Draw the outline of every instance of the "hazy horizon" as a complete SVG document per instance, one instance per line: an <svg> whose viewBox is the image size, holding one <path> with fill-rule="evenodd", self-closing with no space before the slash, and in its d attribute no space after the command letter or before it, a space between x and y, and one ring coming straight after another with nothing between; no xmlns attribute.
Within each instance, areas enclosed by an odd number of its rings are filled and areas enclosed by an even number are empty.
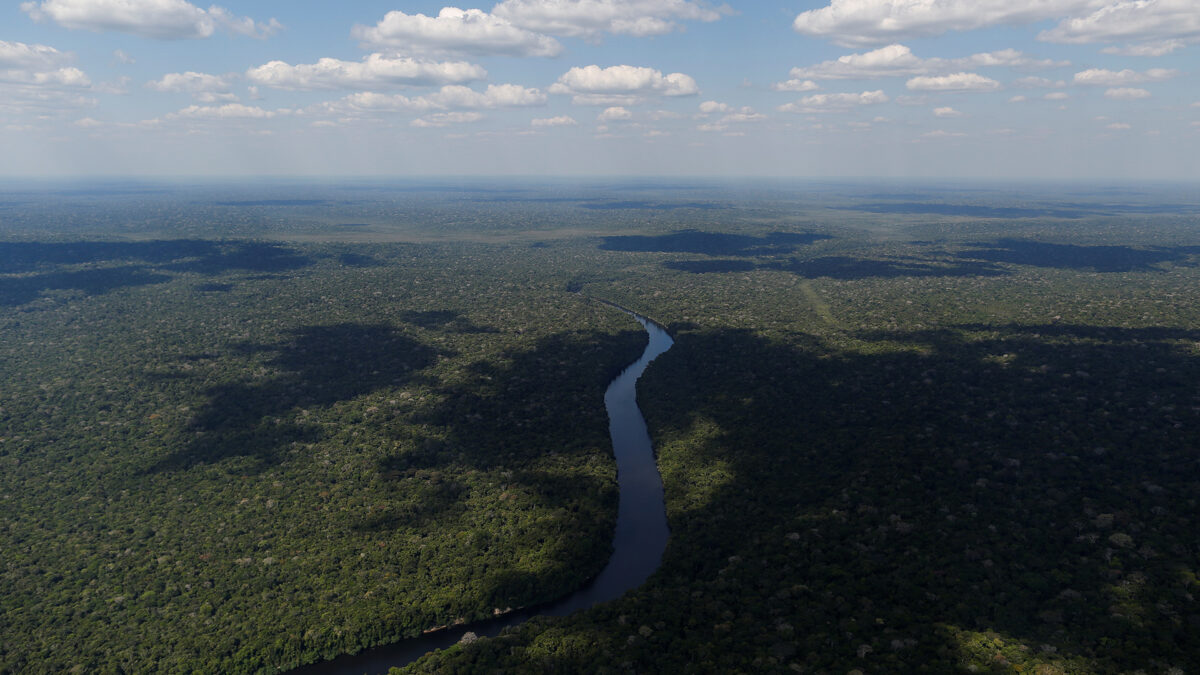
<svg viewBox="0 0 1200 675"><path fill-rule="evenodd" d="M1200 179L1200 105L1195 52L1200 33L1195 6L1180 0L944 0L828 0L730 5L699 0L506 0L456 9L439 2L361 2L347 8L271 1L204 8L183 0L39 0L12 3L0 37L0 177L245 176L566 176L813 177L1100 181Z"/></svg>

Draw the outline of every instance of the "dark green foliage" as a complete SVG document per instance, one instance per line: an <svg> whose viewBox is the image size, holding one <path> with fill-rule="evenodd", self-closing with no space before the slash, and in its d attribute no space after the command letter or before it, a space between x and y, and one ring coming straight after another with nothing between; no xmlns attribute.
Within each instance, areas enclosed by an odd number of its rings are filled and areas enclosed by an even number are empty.
<svg viewBox="0 0 1200 675"><path fill-rule="evenodd" d="M1078 195L904 191L861 198L834 184L807 189L751 184L694 192L615 185L542 191L469 185L339 188L209 193L191 200L140 192L148 207L87 211L109 234L135 232L150 241L0 243L0 575L0 672L268 672L569 593L606 562L617 497L600 399L606 382L640 352L644 339L629 320L586 296L634 307L670 327L678 343L648 370L639 388L664 477L672 537L662 568L645 586L619 600L564 619L537 618L498 637L456 646L407 667L409 672L816 672L1173 673L1200 670L1200 546L1194 524L1200 520L1200 313L1195 223L1183 194L1146 193L1107 210ZM4 213L6 232L79 234L76 212L29 201ZM422 243L282 243L216 240L229 233Z"/></svg>

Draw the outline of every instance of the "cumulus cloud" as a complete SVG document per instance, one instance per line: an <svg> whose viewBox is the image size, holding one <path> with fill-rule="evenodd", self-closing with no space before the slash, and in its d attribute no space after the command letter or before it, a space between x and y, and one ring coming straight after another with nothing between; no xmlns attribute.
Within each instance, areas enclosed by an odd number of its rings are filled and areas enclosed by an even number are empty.
<svg viewBox="0 0 1200 675"><path fill-rule="evenodd" d="M41 2L24 2L20 8L36 21L49 20L69 29L81 29L99 32L108 31L128 33L154 39L193 39L210 37L218 27L237 34L255 37L267 37L282 28L274 18L262 24L246 17L237 17L221 7L213 6L206 10L183 0L45 0Z"/></svg>
<svg viewBox="0 0 1200 675"><path fill-rule="evenodd" d="M767 119L766 115L755 112L750 106L745 106L722 117L719 121L720 124L730 124L758 122Z"/></svg>
<svg viewBox="0 0 1200 675"><path fill-rule="evenodd" d="M420 128L430 128L445 127L454 124L460 124L476 122L483 119L483 115L478 112L446 112L444 113L435 113L412 121L409 125Z"/></svg>
<svg viewBox="0 0 1200 675"><path fill-rule="evenodd" d="M1111 88L1105 91L1105 96L1112 99L1121 100L1133 100L1149 98L1151 95L1148 90L1140 88Z"/></svg>
<svg viewBox="0 0 1200 675"><path fill-rule="evenodd" d="M0 41L0 83L45 87L86 88L91 86L90 78L78 68L64 65L73 60L73 55L45 45L16 42ZM21 93L7 90L3 93L21 99L32 92Z"/></svg>
<svg viewBox="0 0 1200 675"><path fill-rule="evenodd" d="M1106 124L1106 128L1112 130L1128 130L1132 128L1131 124L1123 123L1111 123L1107 125Z"/></svg>
<svg viewBox="0 0 1200 675"><path fill-rule="evenodd" d="M797 78L793 78L782 82L772 83L771 88L776 91L789 92L803 92L816 90L820 88L818 84L811 80Z"/></svg>
<svg viewBox="0 0 1200 675"><path fill-rule="evenodd" d="M721 113L729 111L731 108L728 104L711 100L700 103L698 107L699 110L702 115L709 115L715 113Z"/></svg>
<svg viewBox="0 0 1200 675"><path fill-rule="evenodd" d="M1066 86L1066 82L1061 80L1051 80L1046 78L1036 77L1024 77L1012 82L1011 85L1019 88L1058 88Z"/></svg>
<svg viewBox="0 0 1200 675"><path fill-rule="evenodd" d="M952 107L941 107L933 109L933 114L938 117L947 118L956 117L960 117L964 114Z"/></svg>
<svg viewBox="0 0 1200 675"><path fill-rule="evenodd" d="M633 115L627 108L619 107L609 107L604 110L597 116L597 120L603 122L622 121L632 119Z"/></svg>
<svg viewBox="0 0 1200 675"><path fill-rule="evenodd" d="M351 30L354 37L375 48L385 48L405 53L460 54L553 57L562 53L562 45L554 38L518 27L507 19L475 9L464 10L453 7L444 7L436 17L419 14L408 15L401 11L390 11L373 27L357 25Z"/></svg>
<svg viewBox="0 0 1200 675"><path fill-rule="evenodd" d="M643 95L677 96L695 95L700 91L694 79L684 73L672 73L665 75L660 71L651 68L621 65L604 68L594 65L584 67L574 67L560 77L549 89L550 93L574 95L573 103L584 105L628 105L636 103Z"/></svg>
<svg viewBox="0 0 1200 675"><path fill-rule="evenodd" d="M639 36L661 35L683 29L681 21L713 22L729 11L722 8L714 9L702 3L689 0L503 0L492 9L492 15L510 22L525 29L542 33L595 40L606 33Z"/></svg>
<svg viewBox="0 0 1200 675"><path fill-rule="evenodd" d="M942 76L922 76L913 78L907 81L906 86L909 90L918 91L944 91L948 92L991 91L1000 88L999 82L975 73L961 72Z"/></svg>
<svg viewBox="0 0 1200 675"><path fill-rule="evenodd" d="M1050 92L1042 97L1046 100L1057 101L1066 100L1070 98L1069 94L1062 92Z"/></svg>
<svg viewBox="0 0 1200 675"><path fill-rule="evenodd" d="M935 35L949 31L975 29L998 24L1026 24L1070 15L1103 5L1107 0L832 0L828 6L798 14L793 23L794 30L805 35L827 38L846 46L861 46L885 43L904 38Z"/></svg>
<svg viewBox="0 0 1200 675"><path fill-rule="evenodd" d="M254 106L249 106L237 103L232 103L219 106L208 106L192 105L166 116L170 119L269 119L277 116L281 111L270 111Z"/></svg>
<svg viewBox="0 0 1200 675"><path fill-rule="evenodd" d="M1079 72L1074 75L1074 83L1079 85L1114 86L1151 82L1161 82L1172 78L1179 74L1177 70L1156 68L1141 72L1128 69L1117 71L1101 69L1091 69Z"/></svg>
<svg viewBox="0 0 1200 675"><path fill-rule="evenodd" d="M968 134L961 132L951 132L943 130L934 130L922 134L923 138L939 139L942 138L953 138L964 137Z"/></svg>
<svg viewBox="0 0 1200 675"><path fill-rule="evenodd" d="M18 69L36 71L46 71L73 61L72 55L46 45L4 41L0 39L0 68L7 69Z"/></svg>
<svg viewBox="0 0 1200 675"><path fill-rule="evenodd" d="M502 84L498 85L488 85L485 91L479 92L461 85L448 85L429 97L436 105L446 108L477 109L528 107L544 105L547 99L546 95L538 89L512 84Z"/></svg>
<svg viewBox="0 0 1200 675"><path fill-rule="evenodd" d="M386 112L448 110L461 110L530 107L545 105L546 95L538 89L511 84L490 85L482 92L460 85L448 85L433 93L416 97L410 97L398 94L392 95L375 92L358 92L331 103L321 104L320 109L326 113L341 114L352 112Z"/></svg>
<svg viewBox="0 0 1200 675"><path fill-rule="evenodd" d="M480 66L462 61L444 62L421 60L408 57L389 57L379 54L371 54L358 63L331 58L320 58L317 63L292 65L282 61L273 61L247 71L246 78L256 84L280 89L299 90L342 89L364 89L421 85L460 83L484 79L488 73Z"/></svg>
<svg viewBox="0 0 1200 675"><path fill-rule="evenodd" d="M1194 0L1121 0L1114 2L1103 2L1089 14L1064 20L1055 27L1039 34L1038 38L1047 41L1066 43L1083 43L1129 41L1147 41L1158 42L1174 39L1193 41L1200 40L1200 14Z"/></svg>
<svg viewBox="0 0 1200 675"><path fill-rule="evenodd" d="M1114 55L1149 57L1159 57L1173 52L1185 46L1186 41L1178 39L1167 40L1120 46L1112 46L1101 49L1102 53Z"/></svg>
<svg viewBox="0 0 1200 675"><path fill-rule="evenodd" d="M531 126L539 128L548 127L574 126L579 123L571 116L556 116L548 118L536 118L531 121Z"/></svg>
<svg viewBox="0 0 1200 675"><path fill-rule="evenodd" d="M914 55L909 47L901 44L892 44L869 52L850 54L806 68L793 68L789 74L793 80L812 79L868 79L893 76L914 76L984 67L1006 67L1030 70L1069 66L1069 62L1035 58L1013 49L982 53L956 59L932 58L921 58Z"/></svg>
<svg viewBox="0 0 1200 675"><path fill-rule="evenodd" d="M860 105L872 105L886 103L891 99L881 90L859 92L857 93L843 93L817 94L805 97L797 101L777 107L780 112L807 113L829 112L835 110L840 110Z"/></svg>
<svg viewBox="0 0 1200 675"><path fill-rule="evenodd" d="M168 73L158 80L147 82L145 86L152 90L161 92L201 94L208 93L224 93L229 91L231 82L231 76L220 76L190 71L182 73Z"/></svg>

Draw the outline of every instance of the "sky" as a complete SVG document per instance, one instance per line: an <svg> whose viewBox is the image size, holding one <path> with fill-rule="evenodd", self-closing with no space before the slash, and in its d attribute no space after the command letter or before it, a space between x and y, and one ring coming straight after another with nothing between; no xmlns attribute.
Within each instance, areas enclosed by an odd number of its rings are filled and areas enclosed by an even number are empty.
<svg viewBox="0 0 1200 675"><path fill-rule="evenodd" d="M261 0L207 6L182 0L34 0L3 3L0 13L0 177L219 176L624 175L1146 180L1197 181L1200 169L1200 0L809 0L714 3L701 0L511 0L453 8L438 2Z"/></svg>

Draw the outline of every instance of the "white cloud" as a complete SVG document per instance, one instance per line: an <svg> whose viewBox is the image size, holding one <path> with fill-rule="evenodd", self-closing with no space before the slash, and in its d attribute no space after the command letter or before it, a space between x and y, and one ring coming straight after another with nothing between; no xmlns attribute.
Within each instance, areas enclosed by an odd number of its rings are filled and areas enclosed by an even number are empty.
<svg viewBox="0 0 1200 675"><path fill-rule="evenodd" d="M192 105L166 116L171 119L179 118L190 119L269 119L275 117L280 111L270 111L254 106L248 106L237 103L233 103L220 106L208 106Z"/></svg>
<svg viewBox="0 0 1200 675"><path fill-rule="evenodd" d="M951 107L941 107L933 109L933 114L938 117L946 118L955 117L960 117L964 114Z"/></svg>
<svg viewBox="0 0 1200 675"><path fill-rule="evenodd" d="M603 122L620 121L632 119L632 113L627 109L623 107L608 107L597 116L597 120Z"/></svg>
<svg viewBox="0 0 1200 675"><path fill-rule="evenodd" d="M752 108L747 106L742 108L735 112L730 113L721 118L719 124L742 123L748 123L761 121L767 119L766 115L755 112Z"/></svg>
<svg viewBox="0 0 1200 675"><path fill-rule="evenodd" d="M696 21L709 22L718 20L724 12L689 0L503 0L492 9L492 15L509 21L516 26L542 33L595 40L606 33L639 36L661 35L682 29L680 21Z"/></svg>
<svg viewBox="0 0 1200 675"><path fill-rule="evenodd" d="M11 83L31 85L59 86L63 87L86 88L91 86L90 80L84 72L74 67L67 67L48 71L35 72L37 71L16 70L0 71L0 83Z"/></svg>
<svg viewBox="0 0 1200 675"><path fill-rule="evenodd" d="M1079 72L1074 75L1074 83L1078 85L1116 86L1148 82L1158 82L1170 79L1178 75L1178 71L1167 69L1156 68L1141 72L1128 69L1117 71L1101 69L1091 69Z"/></svg>
<svg viewBox="0 0 1200 675"><path fill-rule="evenodd" d="M323 104L317 108L325 113L342 114L357 112L386 112L483 109L529 107L545 105L546 95L538 89L511 84L489 85L482 93L460 85L448 85L431 94L415 97L383 94L376 92L357 92L334 102Z"/></svg>
<svg viewBox="0 0 1200 675"><path fill-rule="evenodd" d="M419 14L410 15L400 11L390 11L373 27L357 25L351 30L354 37L375 48L387 48L405 53L440 54L466 54L553 57L562 53L562 45L553 38L518 27L506 19L475 9L464 10L454 7L444 7L436 17Z"/></svg>
<svg viewBox="0 0 1200 675"><path fill-rule="evenodd" d="M975 73L962 72L941 76L922 76L913 78L907 81L906 86L909 90L918 91L955 91L959 92L974 91L992 91L1000 88L999 82Z"/></svg>
<svg viewBox="0 0 1200 675"><path fill-rule="evenodd" d="M1186 41L1178 39L1160 41L1126 45L1122 47L1112 46L1101 49L1102 53L1115 55L1149 57L1159 57L1173 52L1185 46Z"/></svg>
<svg viewBox="0 0 1200 675"><path fill-rule="evenodd" d="M125 65L130 65L136 63L135 59L121 49L115 49L112 54L114 62Z"/></svg>
<svg viewBox="0 0 1200 675"><path fill-rule="evenodd" d="M437 105L445 108L478 109L527 107L544 105L548 97L540 90L513 84L501 84L499 85L488 85L485 91L478 92L462 85L448 85L428 97Z"/></svg>
<svg viewBox="0 0 1200 675"><path fill-rule="evenodd" d="M793 68L788 75L795 80L812 79L868 79L893 76L911 76L984 67L1005 67L1027 69L1040 69L1066 66L1069 62L1036 59L1017 50L1011 49L976 54L959 59L921 58L914 55L909 47L899 44L892 44L869 52L850 54L806 68Z"/></svg>
<svg viewBox="0 0 1200 675"><path fill-rule="evenodd" d="M844 109L859 105L872 105L885 103L889 101L889 97L881 90L865 91L857 94L851 93L815 94L776 108L781 112L808 113L825 112Z"/></svg>
<svg viewBox="0 0 1200 675"><path fill-rule="evenodd" d="M953 30L970 30L998 24L1025 24L1060 17L1099 6L1108 0L832 0L828 6L799 14L793 22L793 29L802 34L828 38L845 46L860 46L885 43L904 38L934 35Z"/></svg>
<svg viewBox="0 0 1200 675"><path fill-rule="evenodd" d="M1082 43L1128 41L1160 41L1173 39L1200 40L1200 13L1194 0L1121 0L1104 2L1088 15L1064 20L1055 27L1038 35L1041 40L1065 43Z"/></svg>
<svg viewBox="0 0 1200 675"><path fill-rule="evenodd" d="M69 29L123 32L156 39L193 39L210 37L218 27L234 33L257 37L267 37L282 28L275 19L260 23L245 17L236 17L221 7L213 6L206 11L184 0L45 0L41 2L23 2L20 8L36 21L50 20Z"/></svg>
<svg viewBox="0 0 1200 675"><path fill-rule="evenodd" d="M922 134L922 138L953 138L964 137L968 134L961 132L950 132L943 130L934 130Z"/></svg>
<svg viewBox="0 0 1200 675"><path fill-rule="evenodd" d="M247 71L246 76L253 83L274 88L296 90L341 89L361 89L418 85L457 83L484 79L488 73L480 66L461 61L443 62L419 60L407 57L392 58L379 54L371 54L358 63L331 58L320 58L316 64L291 65L282 61L273 61Z"/></svg>
<svg viewBox="0 0 1200 675"><path fill-rule="evenodd" d="M1060 88L1066 86L1067 82L1060 80L1051 80L1046 78L1036 77L1026 77L1013 81L1012 86L1023 88Z"/></svg>
<svg viewBox="0 0 1200 675"><path fill-rule="evenodd" d="M793 92L803 92L816 90L820 88L814 81L795 78L785 81L771 84L771 88L776 91Z"/></svg>
<svg viewBox="0 0 1200 675"><path fill-rule="evenodd" d="M573 126L579 124L574 118L567 116L556 116L549 118L536 118L531 121L531 126L536 127L550 127Z"/></svg>
<svg viewBox="0 0 1200 675"><path fill-rule="evenodd" d="M705 101L698 106L700 113L704 115L709 115L715 113L723 113L728 111L732 108L728 104L715 101Z"/></svg>
<svg viewBox="0 0 1200 675"><path fill-rule="evenodd" d="M550 93L574 95L573 102L580 105L632 105L645 95L681 96L698 94L699 90L694 78L682 73L671 73L664 76L660 71L650 68L621 65L604 68L594 65L583 67L574 67L560 77L549 89Z"/></svg>
<svg viewBox="0 0 1200 675"><path fill-rule="evenodd" d="M412 121L409 125L420 128L445 127L454 124L472 123L483 119L483 114L476 112L446 112L444 113L436 113Z"/></svg>
<svg viewBox="0 0 1200 675"><path fill-rule="evenodd" d="M1111 88L1105 91L1105 96L1112 99L1121 100L1133 100L1149 98L1151 95L1148 90L1140 88Z"/></svg>
<svg viewBox="0 0 1200 675"><path fill-rule="evenodd" d="M1062 92L1052 92L1044 95L1043 98L1046 100L1057 101L1066 100L1070 98L1069 94Z"/></svg>
<svg viewBox="0 0 1200 675"><path fill-rule="evenodd" d="M402 95L392 95L375 92L355 92L335 102L327 102L319 107L327 113L340 115L355 112L393 112L410 111L423 112L436 108L435 104L427 97L409 97Z"/></svg>
<svg viewBox="0 0 1200 675"><path fill-rule="evenodd" d="M50 46L38 44L32 45L20 42L11 42L0 40L0 69L18 69L36 71L47 71L70 62L74 59L70 53L62 52Z"/></svg>
<svg viewBox="0 0 1200 675"><path fill-rule="evenodd" d="M104 123L89 117L85 117L75 121L71 124L79 128L88 129L104 126Z"/></svg>
<svg viewBox="0 0 1200 675"><path fill-rule="evenodd" d="M1010 98L1009 101L1011 103L1017 103L1024 102L1028 100L1026 96L1022 95L1017 95Z"/></svg>
<svg viewBox="0 0 1200 675"><path fill-rule="evenodd" d="M63 88L78 89L92 87L87 75L78 68L64 65L73 60L73 55L45 45L16 42L0 41L0 83L24 86L22 91L7 86L0 94L15 99L28 99L33 101L48 100L55 97L44 91L40 94L34 93L34 89L45 89Z"/></svg>
<svg viewBox="0 0 1200 675"><path fill-rule="evenodd" d="M1112 130L1128 130L1132 128L1131 124L1123 123L1113 123L1106 125L1106 128Z"/></svg>
<svg viewBox="0 0 1200 675"><path fill-rule="evenodd" d="M229 76L220 76L189 71L182 73L168 73L158 80L147 82L145 86L152 90L160 92L189 93L195 94L202 93L221 93L228 92L231 84Z"/></svg>

